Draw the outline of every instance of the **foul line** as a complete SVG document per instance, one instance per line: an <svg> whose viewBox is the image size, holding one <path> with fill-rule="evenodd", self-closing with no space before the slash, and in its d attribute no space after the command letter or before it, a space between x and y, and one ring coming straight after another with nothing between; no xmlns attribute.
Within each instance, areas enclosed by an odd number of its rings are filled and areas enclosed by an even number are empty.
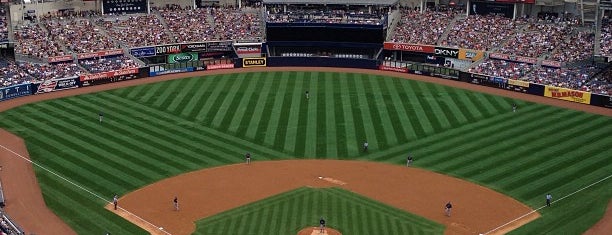
<svg viewBox="0 0 612 235"><path fill-rule="evenodd" d="M532 214L548 206L542 206L538 208L517 218L512 220L493 229L483 234L485 235L491 233L504 227L512 223ZM557 200L551 201L551 204L553 204L584 190L604 181L612 177L612 175L603 178L580 189L562 197Z"/></svg>
<svg viewBox="0 0 612 235"><path fill-rule="evenodd" d="M33 165L38 167L65 181L90 194L108 203L112 203L113 202L109 201L95 193L79 185L60 175L33 161L8 148L3 145L0 144L0 147L26 161L32 164ZM146 220L138 216L123 208L119 207L118 206L119 209L132 216L133 216L147 224L148 224L156 228L160 228L160 231L164 232L166 234L171 235L170 233L166 231Z"/></svg>

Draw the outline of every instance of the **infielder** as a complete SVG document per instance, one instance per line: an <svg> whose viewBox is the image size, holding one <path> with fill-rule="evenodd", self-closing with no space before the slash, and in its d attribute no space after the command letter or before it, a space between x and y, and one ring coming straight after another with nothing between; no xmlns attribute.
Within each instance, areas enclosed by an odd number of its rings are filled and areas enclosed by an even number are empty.
<svg viewBox="0 0 612 235"><path fill-rule="evenodd" d="M113 198L114 210L117 210L118 200L118 196L116 195L115 194Z"/></svg>
<svg viewBox="0 0 612 235"><path fill-rule="evenodd" d="M248 151L245 155L246 164L250 164L251 160L251 155Z"/></svg>
<svg viewBox="0 0 612 235"><path fill-rule="evenodd" d="M446 216L450 217L451 215L452 205L450 201L445 205L445 212Z"/></svg>
<svg viewBox="0 0 612 235"><path fill-rule="evenodd" d="M175 196L173 200L173 203L175 211L179 211L179 205L177 196Z"/></svg>

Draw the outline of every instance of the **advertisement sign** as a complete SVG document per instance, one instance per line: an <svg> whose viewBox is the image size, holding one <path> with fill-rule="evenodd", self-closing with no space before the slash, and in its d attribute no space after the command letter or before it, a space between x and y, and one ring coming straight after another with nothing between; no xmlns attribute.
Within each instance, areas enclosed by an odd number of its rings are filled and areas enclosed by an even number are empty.
<svg viewBox="0 0 612 235"><path fill-rule="evenodd" d="M566 88L562 88L550 86L545 86L544 95L545 97L549 97L553 98L580 103L586 104L590 104L591 93L582 91L568 89Z"/></svg>
<svg viewBox="0 0 612 235"><path fill-rule="evenodd" d="M451 58L458 58L459 56L459 49L449 48L439 47L435 47L434 51L434 55L446 57Z"/></svg>
<svg viewBox="0 0 612 235"><path fill-rule="evenodd" d="M11 99L24 96L30 95L32 94L31 85L32 84L23 84L19 85L16 85L8 87L0 88L0 101L2 101Z"/></svg>
<svg viewBox="0 0 612 235"><path fill-rule="evenodd" d="M102 14L115 14L119 15L119 14L142 13L148 13L148 0L102 0Z"/></svg>
<svg viewBox="0 0 612 235"><path fill-rule="evenodd" d="M156 46L155 49L155 54L158 55L165 55L170 54L181 53L182 52L181 45L177 44L172 44L174 45L164 45Z"/></svg>
<svg viewBox="0 0 612 235"><path fill-rule="evenodd" d="M485 1L480 2L470 1L469 4L469 15L492 15L503 16L507 18L513 18L514 14L514 4L509 4L489 2L483 2Z"/></svg>
<svg viewBox="0 0 612 235"><path fill-rule="evenodd" d="M432 46L423 45L411 44L403 43L385 42L384 45L384 49L389 50L394 50L407 51L416 52L427 53L429 54L434 53L434 47Z"/></svg>
<svg viewBox="0 0 612 235"><path fill-rule="evenodd" d="M379 68L379 70L388 71L393 71L397 72L406 73L408 72L408 69L406 68L398 67L394 67L390 66L380 65Z"/></svg>
<svg viewBox="0 0 612 235"><path fill-rule="evenodd" d="M529 88L530 83L526 81L524 81L518 80L508 79L508 84L510 85L522 87Z"/></svg>
<svg viewBox="0 0 612 235"><path fill-rule="evenodd" d="M196 69L192 67L189 67L185 68L180 68L167 70L159 71L152 71L149 73L151 77L152 76L157 76L161 75L179 73L188 72L192 72L196 70Z"/></svg>
<svg viewBox="0 0 612 235"><path fill-rule="evenodd" d="M563 65L563 63L556 61L547 60L543 60L542 62L542 66L552 67L557 68L561 68Z"/></svg>
<svg viewBox="0 0 612 235"><path fill-rule="evenodd" d="M232 45L233 41L218 41L216 42L207 42L207 46L206 50L207 52L224 51L233 51Z"/></svg>
<svg viewBox="0 0 612 235"><path fill-rule="evenodd" d="M155 47L145 47L141 48L134 48L130 49L130 54L136 57L145 57L154 56L156 55L156 51Z"/></svg>
<svg viewBox="0 0 612 235"><path fill-rule="evenodd" d="M172 64L173 63L177 63L193 61L197 61L198 59L198 55L199 54L191 52L193 53L184 53L174 54L168 55L168 63Z"/></svg>
<svg viewBox="0 0 612 235"><path fill-rule="evenodd" d="M464 60L471 60L472 62L477 61L484 57L484 52L482 51L466 49L459 49L459 53L458 58Z"/></svg>
<svg viewBox="0 0 612 235"><path fill-rule="evenodd" d="M81 82L94 80L102 80L116 77L125 75L138 74L140 69L136 68L128 68L130 69L126 69L111 71L98 73L94 74L90 74L82 75L80 76L80 80Z"/></svg>
<svg viewBox="0 0 612 235"><path fill-rule="evenodd" d="M537 58L527 57L517 56L504 54L498 53L491 53L490 52L489 57L493 59L498 59L502 60L519 62L523 63L532 64L536 64L537 62Z"/></svg>
<svg viewBox="0 0 612 235"><path fill-rule="evenodd" d="M203 42L202 43L198 43L184 44L181 45L181 51L184 52L195 52L206 51L208 46L207 43Z"/></svg>
<svg viewBox="0 0 612 235"><path fill-rule="evenodd" d="M33 90L37 90L33 93L38 94L45 93L63 90L75 88L77 88L79 84L79 80L78 77L73 77L69 78L66 78L46 80L44 82L33 84Z"/></svg>
<svg viewBox="0 0 612 235"><path fill-rule="evenodd" d="M123 55L123 50L121 49L111 49L113 50L97 51L99 52L85 53L77 54L77 59L81 60L82 59L86 59L100 57L104 57L118 55Z"/></svg>
<svg viewBox="0 0 612 235"><path fill-rule="evenodd" d="M73 59L72 55L63 55L65 56L48 57L48 63L54 63L63 62L72 61Z"/></svg>
<svg viewBox="0 0 612 235"><path fill-rule="evenodd" d="M261 44L257 45L236 45L235 43L235 50L238 55L258 54L261 54Z"/></svg>
<svg viewBox="0 0 612 235"><path fill-rule="evenodd" d="M244 58L243 61L243 67L265 67L266 65L266 58L262 57L260 58Z"/></svg>
<svg viewBox="0 0 612 235"><path fill-rule="evenodd" d="M209 70L226 69L233 69L235 65L233 63L229 63L227 64L211 64L206 66L206 69Z"/></svg>

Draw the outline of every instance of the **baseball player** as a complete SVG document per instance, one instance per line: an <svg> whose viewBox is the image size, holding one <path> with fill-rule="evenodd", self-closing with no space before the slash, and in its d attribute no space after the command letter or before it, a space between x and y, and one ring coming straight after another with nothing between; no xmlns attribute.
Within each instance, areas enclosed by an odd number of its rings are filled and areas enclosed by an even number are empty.
<svg viewBox="0 0 612 235"><path fill-rule="evenodd" d="M250 164L251 160L251 154L248 152L245 154L246 164Z"/></svg>
<svg viewBox="0 0 612 235"><path fill-rule="evenodd" d="M325 231L326 222L321 216L319 223L320 223L319 227L320 231L320 233L324 233Z"/></svg>
<svg viewBox="0 0 612 235"><path fill-rule="evenodd" d="M369 145L367 141L364 141L363 148L364 152L367 152L368 151L368 147Z"/></svg>
<svg viewBox="0 0 612 235"><path fill-rule="evenodd" d="M517 105L514 103L512 107L513 112L516 112L517 108Z"/></svg>
<svg viewBox="0 0 612 235"><path fill-rule="evenodd" d="M179 208L178 199L176 195L173 200L173 203L175 211L179 211Z"/></svg>
<svg viewBox="0 0 612 235"><path fill-rule="evenodd" d="M100 111L99 114L99 122L102 123L104 115L102 111Z"/></svg>
<svg viewBox="0 0 612 235"><path fill-rule="evenodd" d="M115 194L113 198L114 210L117 210L118 200L118 196L116 195Z"/></svg>
<svg viewBox="0 0 612 235"><path fill-rule="evenodd" d="M549 192L546 196L546 205L548 206L552 205L551 204L552 197L550 193Z"/></svg>
<svg viewBox="0 0 612 235"><path fill-rule="evenodd" d="M452 205L450 201L445 205L445 212L446 216L450 217L451 215Z"/></svg>
<svg viewBox="0 0 612 235"><path fill-rule="evenodd" d="M309 98L309 91L305 91L305 96L308 101Z"/></svg>
<svg viewBox="0 0 612 235"><path fill-rule="evenodd" d="M407 166L408 166L412 165L413 159L413 157L409 154L407 158Z"/></svg>

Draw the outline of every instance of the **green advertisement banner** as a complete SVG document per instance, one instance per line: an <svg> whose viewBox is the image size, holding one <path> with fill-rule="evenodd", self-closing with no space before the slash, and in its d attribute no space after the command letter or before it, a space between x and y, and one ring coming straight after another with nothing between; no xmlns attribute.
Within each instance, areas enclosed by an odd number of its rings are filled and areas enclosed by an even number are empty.
<svg viewBox="0 0 612 235"><path fill-rule="evenodd" d="M198 59L198 54L196 53L181 53L177 54L172 54L168 55L168 63L176 63L193 61L197 61Z"/></svg>

